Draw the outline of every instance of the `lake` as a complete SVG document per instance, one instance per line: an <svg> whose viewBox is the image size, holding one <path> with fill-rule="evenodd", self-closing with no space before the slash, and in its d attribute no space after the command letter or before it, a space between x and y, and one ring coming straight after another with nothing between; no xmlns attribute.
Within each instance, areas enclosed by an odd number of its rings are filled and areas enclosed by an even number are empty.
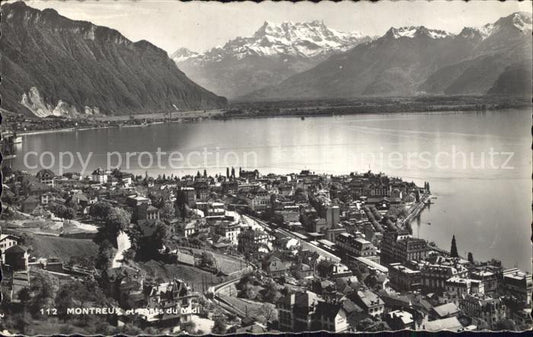
<svg viewBox="0 0 533 337"><path fill-rule="evenodd" d="M257 168L263 173L288 173L308 169L315 172L341 174L357 171L379 171L421 184L429 180L435 203L421 214L419 221L414 223L412 234L436 243L443 248L450 249L451 236L455 233L459 254L473 253L475 259L500 258L508 268L515 266L531 271L531 140L530 136L531 114L530 110L505 110L507 111L373 114L348 115L336 117L247 119L222 121L212 120L183 124L173 123L134 128L103 129L25 136L13 164L15 168L35 172L40 168L39 159L59 174L59 152L72 151L72 158L63 153L63 166L69 167L64 171L79 171L85 167L85 174L90 174L93 169L107 166L108 153L112 152L110 165L117 166L120 157L121 168L138 174L193 174L207 167L208 174L225 174L227 166ZM158 147L160 154L159 166L157 158Z"/></svg>

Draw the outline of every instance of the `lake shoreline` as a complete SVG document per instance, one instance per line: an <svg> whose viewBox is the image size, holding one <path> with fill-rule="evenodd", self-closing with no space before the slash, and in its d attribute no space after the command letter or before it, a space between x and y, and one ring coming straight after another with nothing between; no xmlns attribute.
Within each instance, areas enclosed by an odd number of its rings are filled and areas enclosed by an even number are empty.
<svg viewBox="0 0 533 337"><path fill-rule="evenodd" d="M476 260L494 257L493 251L499 252L499 257L505 265L517 265L530 271L531 259L531 241L523 237L527 228L522 224L531 223L531 200L530 127L531 113L529 109L476 112L441 112L349 115L336 117L306 118L304 122L298 118L242 119L238 121L206 120L189 124L177 123L131 129L110 128L106 131L66 132L59 135L45 134L25 137L12 162L12 168L37 172L41 165L37 156L31 154L26 163L22 160L27 153L49 151L74 153L73 166L66 157L64 172L89 172L99 167L116 166L122 157L121 169L141 175L149 168L150 175L193 175L206 168L210 175L226 173L227 166L246 169L255 168L263 172L288 173L311 169L318 173L344 174L350 172L380 171L392 177L397 177L420 184L427 180L432 183L431 190L440 200L424 210L412 223L413 235L434 242L437 246L448 249L452 235L456 236L460 255L467 256L467 251L472 251ZM487 158L490 148L499 153L515 153L509 164L514 170L494 169ZM139 153L148 152L155 156L159 147L162 153L180 153L184 156L171 167L165 154L161 165L148 165L146 156L139 158ZM458 153L464 152L467 159L463 168L460 156L457 169L453 169L453 156L435 156L441 151L453 152L454 147ZM404 160L388 162L389 155L399 153ZM507 156L494 156L494 163L501 166ZM204 149L211 153L204 158L196 153ZM487 165L481 167L481 156L485 152ZM50 169L59 173L59 160ZM106 154L115 152L121 155L114 155L109 163ZM127 154L138 153L126 164ZM413 152L430 155L407 157ZM44 156L46 167L51 164ZM469 154L474 153L472 163Z"/></svg>
<svg viewBox="0 0 533 337"><path fill-rule="evenodd" d="M303 120L306 118L329 117L334 117L358 115L371 115L378 114L382 115L411 114L422 114L461 113L478 112L482 113L490 111L503 111L520 109L522 107L497 108L492 108L484 110L474 109L452 109L430 110L396 111L374 112L360 112L338 113L315 113L311 114L307 113L271 114L244 115L244 116L233 115L229 116L219 115L208 117L182 118L163 121L165 120L153 119L152 121L142 124L107 125L90 127L82 127L78 128L74 127L17 132L17 135L26 136L83 131L105 129L136 128L142 128L155 125L168 124L176 124L174 123L184 124L195 123L203 121L224 121L239 120L281 118L299 118Z"/></svg>

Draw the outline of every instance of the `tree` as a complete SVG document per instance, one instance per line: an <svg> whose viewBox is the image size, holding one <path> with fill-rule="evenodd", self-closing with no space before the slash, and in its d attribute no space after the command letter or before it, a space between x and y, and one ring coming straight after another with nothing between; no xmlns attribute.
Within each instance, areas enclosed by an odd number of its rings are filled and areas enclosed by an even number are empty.
<svg viewBox="0 0 533 337"><path fill-rule="evenodd" d="M166 220L168 221L172 219L176 216L176 211L173 204L170 202L165 202L163 206L160 210L160 216L162 220Z"/></svg>
<svg viewBox="0 0 533 337"><path fill-rule="evenodd" d="M252 284L247 283L241 291L239 292L238 297L241 297L247 299L252 300L256 299L257 295L258 295L257 292Z"/></svg>
<svg viewBox="0 0 533 337"><path fill-rule="evenodd" d="M224 316L223 315L219 315L214 321L214 324L212 329L212 333L217 334L225 334L227 330L226 324L226 320Z"/></svg>
<svg viewBox="0 0 533 337"><path fill-rule="evenodd" d="M469 252L468 255L468 261L473 264L474 264L474 260L472 252Z"/></svg>
<svg viewBox="0 0 533 337"><path fill-rule="evenodd" d="M308 196L307 198L307 194L302 188L298 187L295 191L294 194L294 198L296 202L307 202Z"/></svg>
<svg viewBox="0 0 533 337"><path fill-rule="evenodd" d="M156 221L156 229L154 232L152 236L153 244L156 249L160 249L163 248L166 237L167 238L168 234L168 230L166 225L160 221Z"/></svg>
<svg viewBox="0 0 533 337"><path fill-rule="evenodd" d="M319 276L322 277L327 277L331 271L332 269L333 264L331 261L325 260L321 260L317 265L317 271Z"/></svg>
<svg viewBox="0 0 533 337"><path fill-rule="evenodd" d="M107 202L99 201L94 204L90 207L89 214L92 217L101 220L105 219L111 210L112 208L111 204Z"/></svg>
<svg viewBox="0 0 533 337"><path fill-rule="evenodd" d="M278 290L276 282L273 281L266 284L263 297L263 300L270 303L276 304L278 301L282 296L281 292Z"/></svg>
<svg viewBox="0 0 533 337"><path fill-rule="evenodd" d="M52 292L52 285L48 277L40 274L37 274L35 278L32 280L32 284L30 290L33 295L31 299L28 304L30 312L33 316L38 316L40 313L40 309L46 306L49 300L51 300L53 295Z"/></svg>
<svg viewBox="0 0 533 337"><path fill-rule="evenodd" d="M278 320L278 312L275 305L270 303L265 303L261 306L260 311L262 316L264 316L267 322L273 322Z"/></svg>
<svg viewBox="0 0 533 337"><path fill-rule="evenodd" d="M185 194L183 190L180 189L176 191L176 198L175 203L176 217L180 217L181 216L183 220L185 219L186 215L186 207L187 199Z"/></svg>
<svg viewBox="0 0 533 337"><path fill-rule="evenodd" d="M213 255L213 254L203 251L201 255L201 266L212 268L216 267L216 261Z"/></svg>
<svg viewBox="0 0 533 337"><path fill-rule="evenodd" d="M382 331L386 331L390 330L390 328L385 321L380 321L376 322L369 318L365 318L359 322L357 326L357 330L362 331L377 332Z"/></svg>
<svg viewBox="0 0 533 337"><path fill-rule="evenodd" d="M87 280L83 282L75 281L71 281L61 286L56 295L55 302L59 317L67 319L68 317L67 312L67 308L76 307L102 306L109 303L108 298L104 295L103 291L95 281Z"/></svg>
<svg viewBox="0 0 533 337"><path fill-rule="evenodd" d="M55 204L51 206L51 211L57 216L64 219L72 219L76 216L76 212L73 208L67 207L64 205Z"/></svg>
<svg viewBox="0 0 533 337"><path fill-rule="evenodd" d="M114 253L112 245L107 239L99 243L99 248L95 261L95 267L100 270L105 270L110 267L111 263L111 261L114 257Z"/></svg>
<svg viewBox="0 0 533 337"><path fill-rule="evenodd" d="M71 256L69 260L67 261L67 265L72 266L78 265L84 268L91 269L95 267L95 263L93 258L92 257L78 256Z"/></svg>
<svg viewBox="0 0 533 337"><path fill-rule="evenodd" d="M32 246L34 241L34 237L27 233L22 233L19 237L18 243L19 245L28 246Z"/></svg>
<svg viewBox="0 0 533 337"><path fill-rule="evenodd" d="M129 226L131 219L131 215L126 211L117 207L113 207L109 212L105 218L105 222L104 226L100 227L94 239L94 241L98 244L106 240L107 240L111 243L116 247L116 239L119 233L120 232L125 230Z"/></svg>
<svg viewBox="0 0 533 337"><path fill-rule="evenodd" d="M62 214L62 218L67 219L74 219L76 215L76 211L74 208L70 207L65 207L64 211Z"/></svg>
<svg viewBox="0 0 533 337"><path fill-rule="evenodd" d="M129 229L128 234L130 239L132 252L129 252L127 256L130 258L134 256L138 259L147 260L160 258L160 254L159 250L162 249L168 236L168 228L166 224L159 220L149 220L154 222L151 225L154 229L150 235L145 234L139 225L137 225Z"/></svg>
<svg viewBox="0 0 533 337"><path fill-rule="evenodd" d="M28 303L31 298L31 293L29 289L28 288L24 288L18 292L18 299L19 299L21 303L25 304Z"/></svg>
<svg viewBox="0 0 533 337"><path fill-rule="evenodd" d="M453 235L451 243L450 256L453 257L459 257L457 248L456 243L455 235Z"/></svg>

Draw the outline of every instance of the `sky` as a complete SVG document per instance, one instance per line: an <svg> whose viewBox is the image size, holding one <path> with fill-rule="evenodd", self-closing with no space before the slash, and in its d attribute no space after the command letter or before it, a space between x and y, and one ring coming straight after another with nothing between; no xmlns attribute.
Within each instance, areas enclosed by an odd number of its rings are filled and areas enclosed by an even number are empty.
<svg viewBox="0 0 533 337"><path fill-rule="evenodd" d="M277 23L288 21L298 22L317 20L323 21L328 27L346 32L357 31L370 36L382 35L391 27L421 25L458 34L464 26L478 27L518 11L532 12L532 6L529 0L520 2L514 1L501 2L494 0L465 2L440 0L432 1L380 1L376 3L344 1L337 3L323 1L319 3L299 2L276 3L272 2L252 3L182 2L170 0L146 0L142 1L126 0L87 0L83 1L75 0L66 1L56 0L31 0L26 2L29 6L40 9L53 8L62 15L72 19L89 21L95 24L114 28L133 41L146 40L165 50L170 54L179 48L183 47L199 52L223 45L229 40L239 36L250 36L266 21Z"/></svg>

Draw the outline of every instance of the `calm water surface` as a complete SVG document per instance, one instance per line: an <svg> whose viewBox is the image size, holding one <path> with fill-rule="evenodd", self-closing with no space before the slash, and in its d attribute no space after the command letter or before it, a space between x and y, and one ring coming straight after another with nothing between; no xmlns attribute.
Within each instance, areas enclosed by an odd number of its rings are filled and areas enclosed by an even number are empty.
<svg viewBox="0 0 533 337"><path fill-rule="evenodd" d="M137 128L106 129L26 136L13 166L33 172L37 170L25 167L23 157L29 151L52 151L56 156L62 151L79 152L86 161L87 153L92 152L87 174L94 168L106 166L108 152L120 152L124 163L126 153L146 151L155 154L158 147L164 152L176 151L182 154L185 161L189 153L189 168L172 169L168 164L168 155L161 155L164 167L149 169L149 175L194 173L206 164L198 152L208 151L206 162L209 174L224 173L227 165L256 167L262 172L288 173L306 169L340 174L371 169L419 183L429 180L433 194L437 197L431 208L424 211L414 227L414 234L449 250L452 234L456 235L459 252L465 255L470 251L476 259L499 258L509 267L516 266L531 270L531 140L530 136L531 112L525 109L482 113L462 112L357 115L337 117L256 119L221 121L206 121L188 124L166 124ZM143 175L146 169L139 166L138 157L133 156L128 170ZM494 154L491 162L490 151L514 153L508 161L509 154ZM80 171L82 166L77 162L69 171ZM28 162L31 166L36 164L35 156L30 156ZM140 165L148 165L146 155ZM58 171L57 159L53 170Z"/></svg>

